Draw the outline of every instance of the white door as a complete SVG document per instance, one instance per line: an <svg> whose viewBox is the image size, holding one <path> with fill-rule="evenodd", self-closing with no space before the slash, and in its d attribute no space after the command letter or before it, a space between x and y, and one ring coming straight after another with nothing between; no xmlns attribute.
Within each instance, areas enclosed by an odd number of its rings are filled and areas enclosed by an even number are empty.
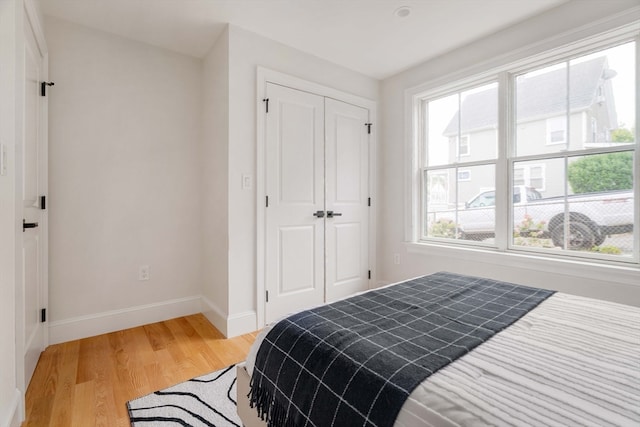
<svg viewBox="0 0 640 427"><path fill-rule="evenodd" d="M42 123L43 106L46 99L40 95L40 87L44 74L43 70L44 58L39 48L28 20L25 18L25 97L24 134L22 146L22 210L23 214L22 251L23 279L22 294L18 300L22 302L23 336L18 337L23 340L20 347L24 349L24 386L28 385L40 355L44 349L47 337L41 318L41 309L45 308L46 292L46 280L44 276L45 259L43 213L40 196L45 194L46 176L46 140Z"/></svg>
<svg viewBox="0 0 640 427"><path fill-rule="evenodd" d="M326 157L325 170L326 197L325 202L327 214L325 234L326 242L326 302L332 301L368 289L369 259L369 140L366 124L369 120L369 113L367 109L327 98L325 104L325 153Z"/></svg>
<svg viewBox="0 0 640 427"><path fill-rule="evenodd" d="M268 199L266 211L266 230L265 267L267 298L265 319L268 323L287 313L322 303L324 299L324 218L316 213L324 213L324 99L319 96L268 83L269 111L266 118L266 161L267 165L266 192Z"/></svg>
<svg viewBox="0 0 640 427"><path fill-rule="evenodd" d="M269 323L284 315L343 297L368 288L368 241L369 153L367 129L368 110L321 96L269 83L265 91L269 102L266 117L266 191L267 199L265 230L265 287L267 292L265 310L265 322Z"/></svg>

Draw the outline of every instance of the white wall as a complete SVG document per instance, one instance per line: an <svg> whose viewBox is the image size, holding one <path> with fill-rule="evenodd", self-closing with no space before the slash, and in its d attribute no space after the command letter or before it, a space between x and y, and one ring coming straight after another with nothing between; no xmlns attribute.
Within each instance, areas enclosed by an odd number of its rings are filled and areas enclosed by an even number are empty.
<svg viewBox="0 0 640 427"><path fill-rule="evenodd" d="M50 56L50 78L56 85L50 89L49 109L50 309L51 343L132 326L199 310L202 272L200 231L202 194L200 190L199 153L201 134L201 60L104 33L48 16L45 23ZM150 266L150 281L138 281L139 265Z"/></svg>
<svg viewBox="0 0 640 427"><path fill-rule="evenodd" d="M222 332L226 334L226 319L229 307L228 266L229 232L228 224L229 212L228 206L229 194L229 166L228 161L229 139L229 34L225 29L203 61L202 89L203 93L202 114L203 132L201 158L202 214L202 231L203 287L202 292L205 299L204 313Z"/></svg>
<svg viewBox="0 0 640 427"><path fill-rule="evenodd" d="M256 177L256 67L261 66L373 100L378 100L379 81L281 44L234 26L229 26L224 36L228 38L228 157L227 162L228 208L228 281L224 283L222 273L218 280L210 281L212 295L228 296L226 316L226 323L214 323L217 327L231 336L251 331L256 329L256 238L256 180L261 178ZM252 175L253 188L243 190L241 184L242 174ZM217 49L221 39L216 45L205 61L205 68ZM205 80L215 78L217 74L205 69ZM217 160L212 157L204 168L215 167ZM205 182L205 186L216 185L220 183ZM224 306L213 301L221 311Z"/></svg>
<svg viewBox="0 0 640 427"><path fill-rule="evenodd" d="M382 106L381 169L378 187L383 199L379 209L379 223L378 261L385 283L443 270L497 278L503 280L631 304L640 305L640 269L597 269L592 266L563 263L535 263L513 257L485 256L481 253L435 249L422 252L405 243L406 199L407 186L405 182L405 119L405 90L431 81L436 85L450 79L459 78L519 59L524 55L543 51L560 43L565 44L639 18L637 0L622 0L609 2L570 2L523 23L477 41L472 44L415 67L383 81L381 87ZM401 265L394 264L394 254L400 254ZM555 36L556 42L548 41Z"/></svg>

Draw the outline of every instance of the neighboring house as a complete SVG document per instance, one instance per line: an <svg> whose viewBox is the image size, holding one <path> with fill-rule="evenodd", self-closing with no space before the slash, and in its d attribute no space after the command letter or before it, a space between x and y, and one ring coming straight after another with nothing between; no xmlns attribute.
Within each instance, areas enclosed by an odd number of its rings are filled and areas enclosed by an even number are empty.
<svg viewBox="0 0 640 427"><path fill-rule="evenodd" d="M517 109L516 149L518 156L522 156L586 148L590 145L609 143L611 131L617 127L617 120L611 80L617 73L608 68L606 56L593 59L571 65L568 77L565 67L555 67L551 70L521 76L516 79ZM496 157L497 141L497 86L487 90L470 94L461 101L461 112L456 112L443 132L444 136L449 138L449 163L471 162ZM564 167L556 160L522 162L516 165L513 173L514 185L527 185L535 188L546 197L563 195L565 182ZM495 187L494 176L491 168L477 167L471 168L460 167L457 173L458 199L460 203L467 201L481 191ZM447 190L455 185L454 171L450 170L432 175L430 186L430 202L442 206L446 199L450 208L456 205L455 192ZM567 99L567 77L569 82L569 99Z"/></svg>

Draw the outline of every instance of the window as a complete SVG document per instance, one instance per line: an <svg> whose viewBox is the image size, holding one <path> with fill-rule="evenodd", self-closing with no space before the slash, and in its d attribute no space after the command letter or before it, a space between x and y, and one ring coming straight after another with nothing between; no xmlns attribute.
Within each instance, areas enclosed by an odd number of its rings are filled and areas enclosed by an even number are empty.
<svg viewBox="0 0 640 427"><path fill-rule="evenodd" d="M458 181L470 181L471 179L471 174L470 170L459 170L458 173Z"/></svg>
<svg viewBox="0 0 640 427"><path fill-rule="evenodd" d="M424 153L421 173L423 177L424 223L421 234L425 238L456 240L476 239L476 234L460 233L456 227L468 214L467 208L469 199L478 195L483 188L495 188L495 173L497 154L497 132L494 125L497 119L497 83L493 82L467 88L422 102L422 111L427 130L424 136ZM492 204L475 213L483 217L482 227L493 234L495 226L494 208ZM447 176L447 200L439 200L435 204L433 193L443 193L439 188ZM468 145L473 131L474 143L479 148L472 156Z"/></svg>
<svg viewBox="0 0 640 427"><path fill-rule="evenodd" d="M459 156L469 156L470 154L470 143L468 134L463 136L458 137L458 145L457 147Z"/></svg>
<svg viewBox="0 0 640 427"><path fill-rule="evenodd" d="M555 117L546 120L547 136L547 144L566 144L566 117Z"/></svg>
<svg viewBox="0 0 640 427"><path fill-rule="evenodd" d="M489 247L504 251L532 252L538 255L563 256L640 264L640 255L634 230L640 226L636 213L638 202L634 196L639 180L633 169L640 170L636 132L636 33L613 41L607 46L602 41L564 50L565 54L542 55L502 69L416 95L417 142L420 182L420 230L417 240L446 244ZM473 154L470 149L471 138L474 142Z"/></svg>
<svg viewBox="0 0 640 427"><path fill-rule="evenodd" d="M545 191L545 178L546 180L545 171L545 164L535 163L537 164L519 164L518 166L514 166L513 177L513 183L514 187L522 186L526 187L530 187L538 191Z"/></svg>

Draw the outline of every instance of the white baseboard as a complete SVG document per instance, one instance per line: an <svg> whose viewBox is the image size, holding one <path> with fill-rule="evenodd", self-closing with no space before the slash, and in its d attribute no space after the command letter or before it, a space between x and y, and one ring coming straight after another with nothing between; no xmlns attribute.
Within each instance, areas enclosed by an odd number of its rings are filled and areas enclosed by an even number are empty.
<svg viewBox="0 0 640 427"><path fill-rule="evenodd" d="M257 329L257 315L255 311L248 311L231 315L226 314L210 300L203 296L202 299L202 311L209 321L228 338L237 336L256 331Z"/></svg>
<svg viewBox="0 0 640 427"><path fill-rule="evenodd" d="M201 297L202 307L201 311L205 316L224 336L228 336L227 331L227 314L222 311L219 307L210 300L203 296Z"/></svg>
<svg viewBox="0 0 640 427"><path fill-rule="evenodd" d="M22 414L21 405L21 395L20 390L16 389L13 397L6 408L3 408L4 402L0 403L0 427L20 427L23 418Z"/></svg>
<svg viewBox="0 0 640 427"><path fill-rule="evenodd" d="M110 311L51 322L49 326L49 345L84 338L166 320L177 317L189 315L201 312L201 296L196 296L177 299L123 309Z"/></svg>
<svg viewBox="0 0 640 427"><path fill-rule="evenodd" d="M257 329L257 316L256 311L248 311L228 316L227 331L227 337L233 337L256 331Z"/></svg>

